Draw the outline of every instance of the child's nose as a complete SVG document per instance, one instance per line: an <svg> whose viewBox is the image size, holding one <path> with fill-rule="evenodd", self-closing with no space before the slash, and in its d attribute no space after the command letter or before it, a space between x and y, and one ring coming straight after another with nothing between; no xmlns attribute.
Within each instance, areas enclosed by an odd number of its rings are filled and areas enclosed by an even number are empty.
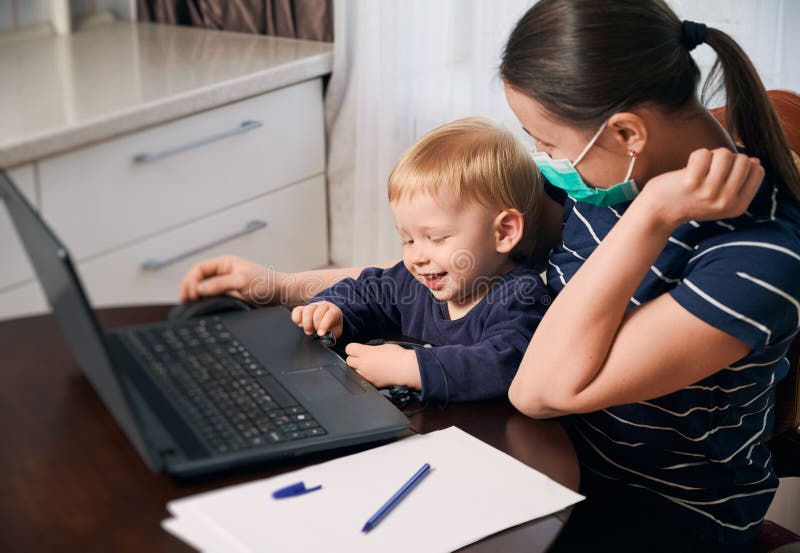
<svg viewBox="0 0 800 553"><path fill-rule="evenodd" d="M427 263L429 260L427 253L423 247L419 245L415 244L413 247L411 254L411 259L414 264L421 265Z"/></svg>

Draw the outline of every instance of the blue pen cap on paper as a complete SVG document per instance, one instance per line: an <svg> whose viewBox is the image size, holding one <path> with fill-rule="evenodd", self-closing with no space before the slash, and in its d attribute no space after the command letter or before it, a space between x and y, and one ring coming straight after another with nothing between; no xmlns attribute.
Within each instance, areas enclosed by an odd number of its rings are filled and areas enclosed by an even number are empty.
<svg viewBox="0 0 800 553"><path fill-rule="evenodd" d="M306 488L303 481L278 489L271 494L274 499L282 499L306 494L322 488L321 484L311 488Z"/></svg>

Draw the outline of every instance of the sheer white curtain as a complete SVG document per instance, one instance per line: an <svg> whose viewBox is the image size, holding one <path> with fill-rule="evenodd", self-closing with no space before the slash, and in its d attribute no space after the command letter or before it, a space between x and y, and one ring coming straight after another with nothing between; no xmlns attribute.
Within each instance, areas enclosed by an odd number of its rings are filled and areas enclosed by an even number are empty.
<svg viewBox="0 0 800 553"><path fill-rule="evenodd" d="M415 140L435 126L462 116L483 115L500 121L516 132L520 127L507 107L497 73L502 46L516 20L535 2L526 0L336 0L335 7L334 66L326 101L329 148L328 168L332 261L338 265L371 264L400 257L400 242L394 230L386 195L386 181L396 161ZM800 26L800 2L792 0L674 0L669 2L681 17L705 23L730 33L752 57L768 88L787 88L800 91L800 68L796 56L800 46L795 30ZM714 59L712 49L700 46L692 53L706 73Z"/></svg>
<svg viewBox="0 0 800 553"><path fill-rule="evenodd" d="M394 229L386 195L388 175L403 152L428 130L460 116L484 115L519 127L506 105L497 72L501 48L513 25L533 1L529 0L436 0L341 0L334 4L335 24L334 65L326 100L329 147L328 170L332 261L340 265L374 263L400 258L400 240Z"/></svg>

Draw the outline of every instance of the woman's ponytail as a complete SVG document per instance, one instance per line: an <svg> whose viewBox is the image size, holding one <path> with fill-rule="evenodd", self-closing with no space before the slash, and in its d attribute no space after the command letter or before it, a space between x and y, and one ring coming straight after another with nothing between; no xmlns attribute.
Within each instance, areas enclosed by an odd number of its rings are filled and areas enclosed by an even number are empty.
<svg viewBox="0 0 800 553"><path fill-rule="evenodd" d="M759 158L762 164L792 195L796 200L800 201L800 171L794 162L774 108L758 75L749 58L728 34L709 27L705 41L718 55L702 90L703 101L716 96L724 88L726 103L726 127L729 133L744 146L749 155Z"/></svg>
<svg viewBox="0 0 800 553"><path fill-rule="evenodd" d="M800 173L794 163L774 109L750 60L732 38L720 31L695 22L681 20L663 0L616 0L610 3L591 0L539 0L519 21L508 38L499 72L506 83L536 100L558 119L577 128L594 129L615 113L645 103L653 103L667 110L678 110L695 97L701 73L689 51L705 42L717 52L718 59L703 90L702 99L708 98L707 92L724 88L727 104L728 132L746 147L748 154L759 158L772 177L800 201Z"/></svg>

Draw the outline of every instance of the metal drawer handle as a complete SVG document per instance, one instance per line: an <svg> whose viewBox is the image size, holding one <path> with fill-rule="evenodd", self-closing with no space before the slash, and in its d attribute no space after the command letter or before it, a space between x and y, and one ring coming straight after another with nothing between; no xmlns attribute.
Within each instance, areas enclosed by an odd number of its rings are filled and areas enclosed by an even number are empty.
<svg viewBox="0 0 800 553"><path fill-rule="evenodd" d="M176 262L224 243L251 233L267 226L267 222L260 220L252 220L246 223L244 229L218 239L190 250L162 260L148 259L141 263L141 269L148 271L156 271L161 269Z"/></svg>
<svg viewBox="0 0 800 553"><path fill-rule="evenodd" d="M145 152L134 155L133 160L136 163L143 163L156 161L170 156L179 153L230 137L250 131L263 126L260 121L252 120L247 120L242 122L240 126L232 130L226 131L186 144L157 152Z"/></svg>

